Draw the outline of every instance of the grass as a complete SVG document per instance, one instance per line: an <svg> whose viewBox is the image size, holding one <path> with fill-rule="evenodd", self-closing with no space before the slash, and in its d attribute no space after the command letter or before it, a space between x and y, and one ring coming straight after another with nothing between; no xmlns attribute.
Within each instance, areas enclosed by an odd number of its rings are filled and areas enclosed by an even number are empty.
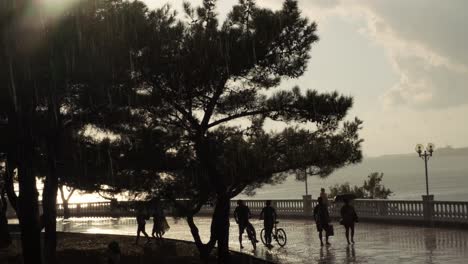
<svg viewBox="0 0 468 264"><path fill-rule="evenodd" d="M141 237L139 245L134 245L135 237L115 235L89 234L58 233L58 243L57 250L58 262L65 264L102 264L107 263L107 247L110 242L115 241L119 243L121 254L121 260L120 264L178 264L187 263L191 264L216 263L215 256L205 262L201 261L196 248L193 243L174 240L152 240L150 244L145 244L146 239ZM5 264L21 264L21 255L20 242L16 238L14 242L8 249L0 250L0 263ZM232 263L247 264L267 264L268 262L237 253L232 252Z"/></svg>

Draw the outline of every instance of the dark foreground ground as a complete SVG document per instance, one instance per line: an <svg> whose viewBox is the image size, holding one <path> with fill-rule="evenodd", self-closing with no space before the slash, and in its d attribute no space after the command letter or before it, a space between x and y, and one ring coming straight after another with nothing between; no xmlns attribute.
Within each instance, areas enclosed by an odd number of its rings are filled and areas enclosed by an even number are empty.
<svg viewBox="0 0 468 264"><path fill-rule="evenodd" d="M207 262L201 262L198 256L198 252L193 244L188 242L173 240L153 241L145 245L145 239L140 239L140 245L134 245L135 237L116 235L90 234L58 233L58 255L59 263L68 264L106 264L107 245L112 241L118 241L121 251L121 264L172 264L187 263L191 264L212 263L217 263L214 257ZM6 249L0 250L0 264L17 264L21 263L20 242L16 238L13 245ZM238 253L232 253L232 263L247 264L268 264L269 262Z"/></svg>
<svg viewBox="0 0 468 264"><path fill-rule="evenodd" d="M398 263L419 264L468 264L468 230L451 228L430 228L397 224L357 223L356 228L356 244L348 246L345 239L343 226L333 221L335 228L335 235L331 240L332 245L328 247L321 247L314 222L309 220L280 219L279 227L286 229L288 240L285 247L280 247L274 242L275 248L269 249L259 244L254 252L244 233L244 249L240 249L238 238L238 228L233 219L230 226L230 249L236 251L279 264L352 264L394 264ZM57 230L68 232L73 232L97 234L111 234L134 235L136 230L136 220L123 218L118 220L100 219L75 219L68 222L58 222ZM164 237L180 240L193 241L190 231L185 221L168 218L170 229ZM195 219L200 231L202 239L209 239L210 232L211 218L201 217ZM258 233L262 228L264 223L256 218L251 220ZM148 232L152 227L151 219L147 224Z"/></svg>
<svg viewBox="0 0 468 264"><path fill-rule="evenodd" d="M254 257L280 264L394 264L398 263L419 264L468 264L468 230L452 228L432 228L394 224L360 223L356 224L356 244L348 246L345 239L343 227L334 221L335 235L331 240L332 245L327 247L320 247L315 225L313 221L307 220L292 220L280 219L280 227L286 229L288 240L285 247L280 247L274 242L275 247L270 249L260 244L254 252L244 235L244 249L240 249L238 239L238 226L232 221L230 227L230 249ZM135 250L140 253L132 258L131 263L139 264L143 254L143 246L137 247L132 246L137 224L134 218L108 219L80 219L68 221L58 221L57 230L65 232L92 234L93 241L99 240L100 245L93 245L93 248L100 247L101 257L110 239L106 239L107 235L130 235L126 242L129 246L125 251ZM163 250L164 254L155 253L155 263L199 263L196 251L192 244L185 244L181 242L175 242L175 250L168 245L164 248L155 249L151 251ZM190 231L185 221L167 218L171 228L164 236L170 239L193 241ZM211 218L200 217L195 220L199 228L202 239L209 239ZM258 233L263 226L262 221L255 219L251 220ZM84 238L90 238L81 236L76 244L87 243ZM151 231L152 225L151 219L147 224L147 231ZM169 259L170 256L180 257L181 260ZM257 261L253 262L244 261L244 263L263 263ZM98 236L103 236L103 243ZM64 243L72 243L65 239ZM0 259L0 264L6 263ZM10 224L16 223L13 219ZM85 262L79 264L89 264Z"/></svg>

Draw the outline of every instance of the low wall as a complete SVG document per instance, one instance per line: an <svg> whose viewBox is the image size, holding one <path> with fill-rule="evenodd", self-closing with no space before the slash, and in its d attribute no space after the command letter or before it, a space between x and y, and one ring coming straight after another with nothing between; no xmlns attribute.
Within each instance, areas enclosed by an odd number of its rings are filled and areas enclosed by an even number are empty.
<svg viewBox="0 0 468 264"><path fill-rule="evenodd" d="M423 223L429 225L453 225L468 226L468 202L444 201L433 201L430 196L428 200L392 200L370 199L356 199L352 203L360 219L370 221L377 221L397 223ZM304 199L298 200L272 200L272 203L281 217L300 217L307 218L312 217L312 209L317 205L317 201L304 196ZM341 217L340 212L343 203L337 203L331 202L328 207L330 216L337 219ZM251 209L252 213L257 214L265 204L265 200L248 201L248 200L244 203ZM232 201L231 208L235 207L236 201Z"/></svg>
<svg viewBox="0 0 468 264"><path fill-rule="evenodd" d="M423 223L429 225L464 225L468 226L468 202L444 201L435 201L431 199L434 197L424 197L424 200L399 200L357 199L352 202L360 219L371 221L383 221L399 223ZM70 217L132 217L136 215L135 207L135 203L129 202L97 202L91 203L69 204L69 213ZM272 205L276 210L278 215L282 218L312 218L312 210L318 202L305 195L303 199L277 200L272 200ZM258 216L265 204L265 200L244 200L245 204L249 207L254 216ZM342 204L330 202L329 207L330 217L339 218ZM199 214L204 215L208 215L212 213L214 208L213 205L207 205L201 208ZM61 218L64 214L64 209L62 204L57 204L57 215ZM231 207L232 211L236 206L237 200L231 200ZM171 208L166 212L171 215ZM8 216L14 217L14 212Z"/></svg>

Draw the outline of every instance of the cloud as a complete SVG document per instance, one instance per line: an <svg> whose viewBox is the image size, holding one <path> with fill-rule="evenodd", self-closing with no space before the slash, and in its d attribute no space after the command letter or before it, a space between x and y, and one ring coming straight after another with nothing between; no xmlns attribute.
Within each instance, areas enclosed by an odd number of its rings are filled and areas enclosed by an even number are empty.
<svg viewBox="0 0 468 264"><path fill-rule="evenodd" d="M442 108L468 104L468 39L468 21L464 18L468 9L468 1L462 0L441 1L437 0L399 0L385 1L363 0L339 0L327 2L321 0L300 2L304 10L320 10L329 16L358 17L366 21L366 27L360 32L367 35L374 41L384 47L395 71L400 77L398 83L388 89L381 99L387 107L402 105L420 108Z"/></svg>
<svg viewBox="0 0 468 264"><path fill-rule="evenodd" d="M430 107L442 108L452 106L466 104L468 96L468 74L454 70L442 64L437 65L429 63L423 58L415 56L408 56L394 55L394 64L400 75L400 81L385 94L382 99L386 107L391 107L397 105L406 105L425 108Z"/></svg>
<svg viewBox="0 0 468 264"><path fill-rule="evenodd" d="M466 52L466 47L468 43L468 23L466 20L466 10L468 10L468 2L464 0L438 1L439 0L415 0L409 1L403 0L381 1L359 1L379 18L389 28L393 30L393 34L400 39L410 43L418 44L451 62L452 64L464 67L468 67L468 52Z"/></svg>
<svg viewBox="0 0 468 264"><path fill-rule="evenodd" d="M468 22L465 18L465 14L468 9L468 1L462 0L441 1L437 0L392 0L386 1L364 0L298 0L304 14L319 22L319 29L321 23L325 23L328 16L339 16L349 19L352 24L357 18L365 22L365 26L359 32L364 34L384 48L395 72L399 77L399 82L390 87L381 97L384 106L391 107L402 105L418 108L442 108L468 104L468 29ZM260 6L276 9L281 8L282 0L258 0ZM219 1L219 8L220 14L224 15L237 0ZM172 0L171 3L176 7L181 6L182 0ZM150 6L154 6L161 1L151 0L145 0ZM202 0L196 0L193 4L199 4Z"/></svg>

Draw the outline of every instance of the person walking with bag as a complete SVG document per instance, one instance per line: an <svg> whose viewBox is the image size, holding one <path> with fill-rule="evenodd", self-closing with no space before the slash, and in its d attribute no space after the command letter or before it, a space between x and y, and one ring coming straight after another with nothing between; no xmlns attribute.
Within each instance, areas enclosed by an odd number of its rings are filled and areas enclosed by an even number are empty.
<svg viewBox="0 0 468 264"><path fill-rule="evenodd" d="M342 218L340 222L345 228L345 233L347 241L348 244L355 243L354 241L355 223L356 222L358 222L358 217L354 208L350 203L349 199L345 199L343 207L341 209L341 216ZM350 242L350 230L351 232L351 243Z"/></svg>
<svg viewBox="0 0 468 264"><path fill-rule="evenodd" d="M161 202L159 200L154 203L153 223L152 236L155 238L157 238L161 239L166 232L170 229L170 227L166 219L163 206Z"/></svg>
<svg viewBox="0 0 468 264"><path fill-rule="evenodd" d="M323 240L323 231L325 231L326 241L326 245L330 245L329 240L329 236L333 236L333 227L328 223L330 223L330 219L328 209L326 205L323 201L322 197L318 197L318 204L315 206L313 214L316 224L317 231L319 232L319 238L322 246L324 245Z"/></svg>

